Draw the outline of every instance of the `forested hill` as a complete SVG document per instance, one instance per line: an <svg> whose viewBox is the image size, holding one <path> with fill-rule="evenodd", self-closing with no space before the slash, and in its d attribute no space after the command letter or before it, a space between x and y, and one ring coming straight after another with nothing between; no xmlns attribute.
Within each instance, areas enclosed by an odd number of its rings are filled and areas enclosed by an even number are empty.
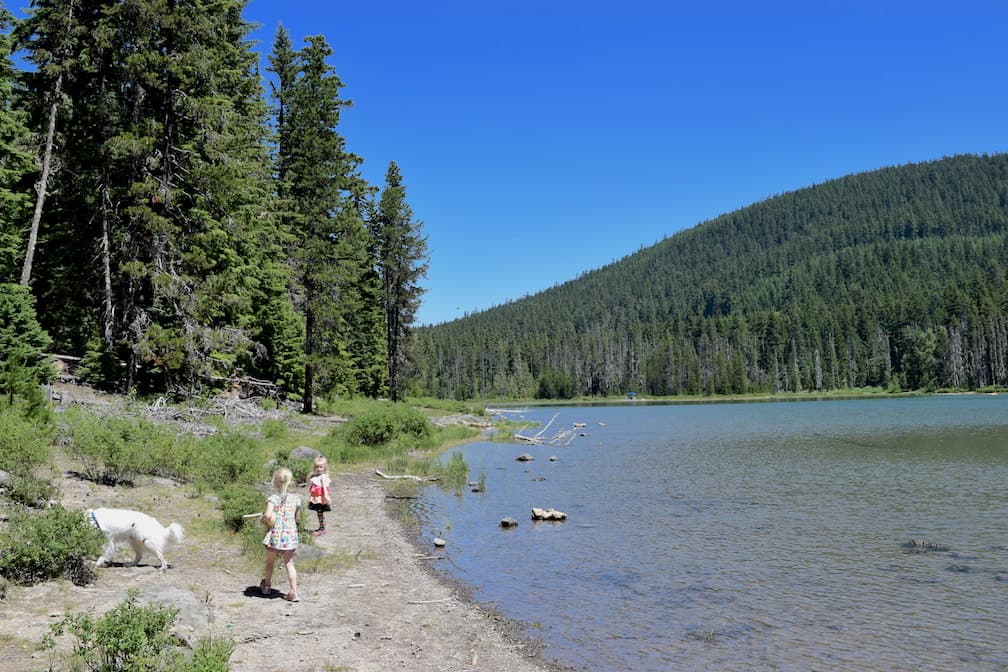
<svg viewBox="0 0 1008 672"><path fill-rule="evenodd" d="M452 322L418 330L417 357L419 391L445 397L610 395L628 392L657 395L826 390L874 386L890 389L979 389L1006 385L1008 288L1004 271L1008 265L1008 154L956 157L853 175L769 199L686 230L601 269L539 294Z"/></svg>

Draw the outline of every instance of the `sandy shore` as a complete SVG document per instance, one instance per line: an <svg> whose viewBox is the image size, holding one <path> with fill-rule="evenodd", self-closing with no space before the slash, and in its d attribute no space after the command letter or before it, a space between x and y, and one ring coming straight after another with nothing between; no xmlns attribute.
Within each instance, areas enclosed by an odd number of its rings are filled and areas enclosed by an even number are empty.
<svg viewBox="0 0 1008 672"><path fill-rule="evenodd" d="M7 672L47 669L50 656L35 647L50 626L66 613L94 609L99 613L119 603L133 587L143 595L169 594L187 596L198 614L205 612L205 633L234 640L231 670L241 672L283 668L286 672L332 671L381 672L392 670L463 670L533 672L557 668L539 657L535 644L514 639L514 625L465 600L464 594L430 571L430 553L411 544L403 527L386 510L386 490L374 476L364 473L335 473L334 502L327 535L318 539L315 548L303 548L298 560L301 603L260 597L256 591L261 569L240 554L235 538L221 538L210 519L215 509L208 497L193 497L186 488L155 479L132 488L107 488L66 476L58 479L63 505L69 508L112 506L145 510L166 523L177 520L190 532L184 544L165 553L172 567L163 573L151 565L153 558L144 558L139 567L117 565L99 570L99 581L83 588L62 580L28 588L12 587L3 603L0 624L0 657ZM280 567L273 585L286 591L286 579Z"/></svg>

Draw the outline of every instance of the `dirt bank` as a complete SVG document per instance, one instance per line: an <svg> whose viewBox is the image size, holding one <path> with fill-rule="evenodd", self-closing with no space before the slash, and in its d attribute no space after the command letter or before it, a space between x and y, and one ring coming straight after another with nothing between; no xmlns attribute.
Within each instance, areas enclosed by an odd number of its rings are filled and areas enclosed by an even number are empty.
<svg viewBox="0 0 1008 672"><path fill-rule="evenodd" d="M463 595L430 572L424 551L411 545L402 526L386 511L386 491L373 475L363 473L334 473L334 503L327 534L298 563L302 602L294 603L257 596L261 568L242 555L234 537L222 536L212 519L215 514L212 498L195 496L186 488L157 478L144 481L134 488L108 488L79 480L68 473L57 478L63 504L68 508L111 506L142 509L157 516L164 525L175 520L187 528L187 541L165 554L172 567L160 573L146 556L139 567L116 565L99 570L98 582L82 588L62 580L28 588L13 587L0 605L0 657L7 672L48 669L49 656L34 649L51 624L67 613L93 608L100 612L121 602L130 587L149 592L170 588L194 594L207 613L209 632L236 642L230 668L235 672L285 668L286 672L330 671L383 672L391 670L464 670L530 672L552 669L549 663L538 658L535 645L508 637L510 624L465 601ZM280 567L273 585L286 591L286 580Z"/></svg>

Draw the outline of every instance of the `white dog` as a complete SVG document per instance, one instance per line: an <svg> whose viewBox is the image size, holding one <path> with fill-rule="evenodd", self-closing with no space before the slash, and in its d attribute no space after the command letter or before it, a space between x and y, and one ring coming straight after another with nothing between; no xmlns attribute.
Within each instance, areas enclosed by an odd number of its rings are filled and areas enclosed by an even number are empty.
<svg viewBox="0 0 1008 672"><path fill-rule="evenodd" d="M86 509L85 514L89 521L106 535L107 540L101 556L96 561L97 566L106 566L111 562L117 548L129 544L135 553L134 566L138 564L145 550L155 555L160 562L160 570L170 567L164 558L165 547L170 542L177 544L183 542L184 530L182 526L174 522L167 527L162 526L154 517L138 511L109 508Z"/></svg>

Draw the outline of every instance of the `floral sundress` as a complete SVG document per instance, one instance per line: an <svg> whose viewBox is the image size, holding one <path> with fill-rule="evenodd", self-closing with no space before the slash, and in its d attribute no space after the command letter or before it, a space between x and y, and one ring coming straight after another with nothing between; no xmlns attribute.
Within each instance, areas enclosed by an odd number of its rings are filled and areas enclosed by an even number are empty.
<svg viewBox="0 0 1008 672"><path fill-rule="evenodd" d="M266 501L272 503L275 516L275 522L264 538L262 543L269 548L282 551L294 550L298 547L299 541L295 514L301 505L301 498L296 494L287 493L287 495L271 494Z"/></svg>

